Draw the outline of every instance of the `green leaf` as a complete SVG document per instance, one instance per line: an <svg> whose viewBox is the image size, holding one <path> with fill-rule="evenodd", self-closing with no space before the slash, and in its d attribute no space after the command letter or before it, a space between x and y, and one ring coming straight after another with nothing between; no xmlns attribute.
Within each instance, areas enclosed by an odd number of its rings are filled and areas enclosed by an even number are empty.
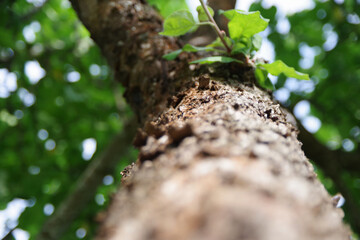
<svg viewBox="0 0 360 240"><path fill-rule="evenodd" d="M186 0L171 0L173 1L165 0L147 0L147 2L151 5L156 7L159 11L162 16L166 18L168 16L172 13L178 10L188 10L188 6L186 2Z"/></svg>
<svg viewBox="0 0 360 240"><path fill-rule="evenodd" d="M199 5L196 9L198 13L198 18L200 22L204 22L208 21L208 18L205 11L201 5ZM212 17L213 15L214 17L214 12L212 8L208 6L207 7Z"/></svg>
<svg viewBox="0 0 360 240"><path fill-rule="evenodd" d="M271 74L275 76L277 76L281 74L282 72L285 76L289 77L294 78L301 80L309 80L309 75L307 74L302 73L298 72L293 68L288 66L283 62L280 60L278 60L270 64L260 64L260 66L264 68L266 70Z"/></svg>
<svg viewBox="0 0 360 240"><path fill-rule="evenodd" d="M180 10L173 13L166 18L164 22L164 31L159 33L159 34L169 36L177 36L185 34L196 26L196 23L190 11L184 10Z"/></svg>
<svg viewBox="0 0 360 240"><path fill-rule="evenodd" d="M182 49L177 49L179 50L176 50L167 54L166 54L161 57L167 60L174 60L182 51L183 53Z"/></svg>
<svg viewBox="0 0 360 240"><path fill-rule="evenodd" d="M194 46L190 44L186 44L182 49L179 49L164 55L163 56L164 59L169 60L174 60L180 53L185 52L192 52L207 51L211 51L224 52L224 51L216 49L215 48L206 46L207 47L200 47Z"/></svg>
<svg viewBox="0 0 360 240"><path fill-rule="evenodd" d="M190 62L190 64L197 64L195 63L204 64L211 64L217 62L226 63L235 62L242 63L242 61L229 57L219 56L211 56L213 57L208 57L200 59Z"/></svg>
<svg viewBox="0 0 360 240"><path fill-rule="evenodd" d="M231 54L234 55L241 53L246 54L250 53L249 52L249 48L245 43L241 42L236 42L232 47L232 49Z"/></svg>
<svg viewBox="0 0 360 240"><path fill-rule="evenodd" d="M233 10L226 10L228 11L220 10L219 9L219 14L223 14L224 16L230 20L231 20L235 17L237 13L245 13L245 11L236 9L231 9Z"/></svg>
<svg viewBox="0 0 360 240"><path fill-rule="evenodd" d="M174 60L180 53L185 52L192 52L207 51L211 51L224 52L221 50L219 50L212 47L200 47L194 46L190 44L186 44L182 49L179 49L164 55L163 56L164 59L169 60Z"/></svg>
<svg viewBox="0 0 360 240"><path fill-rule="evenodd" d="M260 86L266 89L274 90L274 87L272 83L267 76L268 74L268 72L266 70L258 68L256 68L255 71L255 76Z"/></svg>
<svg viewBox="0 0 360 240"><path fill-rule="evenodd" d="M200 47L194 46L190 44L187 44L181 49L186 52L190 52L207 51L218 51L218 50L212 47L207 46L205 47Z"/></svg>
<svg viewBox="0 0 360 240"><path fill-rule="evenodd" d="M206 46L207 47L214 47L212 48L218 47L225 48L225 47L220 38L218 36L216 40L215 40L211 43ZM233 43L233 42L230 38L225 36L224 38L226 42L229 45L227 46L231 46Z"/></svg>
<svg viewBox="0 0 360 240"><path fill-rule="evenodd" d="M252 49L256 51L257 51L261 48L262 42L262 37L258 34L255 35L251 38L252 42Z"/></svg>
<svg viewBox="0 0 360 240"><path fill-rule="evenodd" d="M253 36L255 34L264 31L268 25L269 20L267 19L262 18L259 11L247 13L243 12L240 12L236 11L235 13L234 11L232 18L228 24L229 31L231 39L238 39L241 37L245 37L249 38Z"/></svg>

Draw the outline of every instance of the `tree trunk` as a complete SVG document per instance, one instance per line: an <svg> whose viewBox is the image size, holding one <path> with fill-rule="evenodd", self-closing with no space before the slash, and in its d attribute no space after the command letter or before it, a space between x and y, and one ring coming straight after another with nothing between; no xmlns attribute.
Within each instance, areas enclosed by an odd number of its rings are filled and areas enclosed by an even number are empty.
<svg viewBox="0 0 360 240"><path fill-rule="evenodd" d="M161 20L151 8L139 0L102 0L80 1L72 0L73 5L94 39L100 47L114 70L116 78L127 88L126 96L142 125L134 142L140 149L138 162L123 171L123 185L115 196L99 230L98 239L130 239L135 240L164 239L195 239L200 240L223 239L280 240L349 239L350 231L342 222L343 211L334 207L331 198L316 177L313 168L304 155L297 137L296 127L288 121L288 117L272 99L268 93L254 85L253 69L235 63L200 67L189 66L187 63L194 55L181 55L179 60L170 62L162 60L162 55L178 47L175 39L160 36L156 33L161 31Z"/></svg>

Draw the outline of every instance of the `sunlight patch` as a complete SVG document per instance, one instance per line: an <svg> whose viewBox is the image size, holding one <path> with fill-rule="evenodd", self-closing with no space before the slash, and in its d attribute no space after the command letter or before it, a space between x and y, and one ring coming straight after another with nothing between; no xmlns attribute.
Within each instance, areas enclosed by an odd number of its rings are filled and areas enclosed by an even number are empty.
<svg viewBox="0 0 360 240"><path fill-rule="evenodd" d="M97 146L97 143L95 139L93 138L87 138L89 139L85 139L82 143L82 150L83 148L82 154L82 158L87 161L91 159L96 150Z"/></svg>
<svg viewBox="0 0 360 240"><path fill-rule="evenodd" d="M46 71L41 67L38 61L34 60L35 61L27 61L25 64L24 70L26 75L28 78L31 84L33 84L33 85L37 83L46 75Z"/></svg>

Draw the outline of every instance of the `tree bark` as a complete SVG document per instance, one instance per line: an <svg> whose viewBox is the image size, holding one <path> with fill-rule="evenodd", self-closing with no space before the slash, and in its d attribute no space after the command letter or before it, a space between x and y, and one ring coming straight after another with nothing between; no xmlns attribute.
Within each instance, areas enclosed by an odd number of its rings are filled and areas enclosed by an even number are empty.
<svg viewBox="0 0 360 240"><path fill-rule="evenodd" d="M135 111L142 126L134 142L140 149L138 162L123 171L123 186L115 196L99 231L97 239L176 239L241 239L262 240L283 239L332 240L349 239L350 231L342 222L343 211L334 207L331 198L318 180L297 139L297 129L288 121L287 117L267 92L257 87L254 80L253 69L236 63L201 67L190 67L187 62L195 56L184 54L176 61L164 62L161 55L177 48L177 40L157 35L161 28L161 20L154 11L140 0L92 1L73 0L72 2L80 17L107 58L115 73L115 77L127 88L126 95L128 101Z"/></svg>

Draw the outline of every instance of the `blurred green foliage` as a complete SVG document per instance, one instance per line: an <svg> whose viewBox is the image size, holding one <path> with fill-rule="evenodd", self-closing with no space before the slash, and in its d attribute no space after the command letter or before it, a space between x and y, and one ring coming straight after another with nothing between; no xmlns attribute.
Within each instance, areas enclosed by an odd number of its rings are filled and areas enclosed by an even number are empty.
<svg viewBox="0 0 360 240"><path fill-rule="evenodd" d="M112 81L110 71L99 50L89 37L89 33L79 21L69 2L65 0L37 1L0 1L0 93L0 208L4 209L9 201L18 198L29 200L33 206L26 209L20 218L18 227L27 231L33 236L37 233L46 217L44 210L44 206L56 206L63 201L76 180L89 163L82 158L84 139L96 139L98 151L104 149L113 136L122 130L122 117L132 114L123 102L121 87ZM99 194L98 201L91 202L65 239L76 239L75 230L80 227L88 231L86 238L90 240L94 229L94 216L104 205ZM99 191L107 203L109 192L115 191L115 184L102 187ZM120 177L118 169L116 170L114 183L118 183ZM130 159L123 159L122 167L126 166Z"/></svg>
<svg viewBox="0 0 360 240"><path fill-rule="evenodd" d="M29 205L20 217L18 227L29 232L32 237L37 233L46 217L44 207L50 204L56 207L61 203L72 188L74 183L89 163L82 158L83 149L82 144L85 139L95 139L97 144L96 158L106 146L113 135L122 130L122 119L132 114L122 99L122 88L111 80L111 73L99 51L78 19L67 0L19 0L15 1L3 0L0 4L0 185L0 209L4 209L10 201L16 198L26 199ZM302 100L308 101L311 108L308 116L316 116L321 122L321 128L314 134L320 141L331 149L340 149L344 151L359 152L360 132L360 46L359 42L360 28L359 18L360 12L360 0L346 0L340 4L330 1L315 1L315 8L287 17L281 16L275 7L264 8L259 1L251 6L251 10L260 10L262 15L270 20L268 38L275 45L276 58L310 75L312 81L309 83L280 76L275 83L277 91L286 90L290 95L282 103L293 109ZM100 187L96 199L88 205L64 239L78 239L75 234L76 230L82 228L88 231L84 239L91 239L95 230L95 216L108 202L109 194L115 190L120 177L119 172L131 159L123 157L119 166L114 172L114 183ZM338 172L351 191L355 200L360 204L360 172ZM187 8L185 0L171 1L148 0L165 16L176 10ZM318 170L325 185L334 195L337 191L332 181ZM286 21L290 24L290 31L280 31L279 26ZM39 73L33 77L26 69ZM9 222L9 228L14 226Z"/></svg>

